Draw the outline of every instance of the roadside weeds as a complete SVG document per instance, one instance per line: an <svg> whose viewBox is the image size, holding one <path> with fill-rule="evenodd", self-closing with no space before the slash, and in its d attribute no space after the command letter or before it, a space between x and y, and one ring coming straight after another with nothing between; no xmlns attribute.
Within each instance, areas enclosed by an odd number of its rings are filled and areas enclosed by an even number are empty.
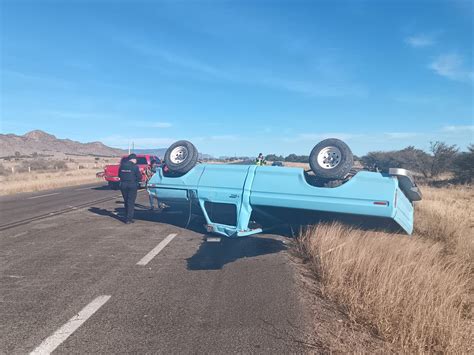
<svg viewBox="0 0 474 355"><path fill-rule="evenodd" d="M95 175L98 169L83 169L79 170L73 170L46 172L19 173L10 175L6 177L1 177L0 182L0 195L9 195L24 192L32 192L64 187L73 186L97 182L99 181Z"/></svg>
<svg viewBox="0 0 474 355"><path fill-rule="evenodd" d="M460 188L443 189L423 188L425 199L416 206L415 234L412 238L380 232L359 230L339 223L322 224L304 229L294 244L293 250L306 264L310 273L318 283L321 296L333 302L353 323L369 329L374 336L382 339L390 350L406 352L468 352L473 350L472 303L474 250L472 236L472 208L469 203L473 198L473 190ZM374 351L362 347L361 351ZM345 350L334 348L336 352Z"/></svg>

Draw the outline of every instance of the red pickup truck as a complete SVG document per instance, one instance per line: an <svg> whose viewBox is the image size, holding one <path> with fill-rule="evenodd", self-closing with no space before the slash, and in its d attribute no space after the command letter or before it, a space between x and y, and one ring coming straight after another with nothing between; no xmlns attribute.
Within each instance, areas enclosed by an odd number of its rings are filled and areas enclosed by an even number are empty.
<svg viewBox="0 0 474 355"><path fill-rule="evenodd" d="M152 161L156 162L159 167L161 164L161 160L157 156L146 154L137 154L137 164L142 174L142 179L140 183L141 188L145 186L148 178L146 172L147 170L151 169L151 165ZM109 186L113 189L118 189L119 187L120 179L118 175L120 163L115 165L107 165L105 166L103 174L99 174L107 181ZM121 162L129 156L127 155L121 158Z"/></svg>

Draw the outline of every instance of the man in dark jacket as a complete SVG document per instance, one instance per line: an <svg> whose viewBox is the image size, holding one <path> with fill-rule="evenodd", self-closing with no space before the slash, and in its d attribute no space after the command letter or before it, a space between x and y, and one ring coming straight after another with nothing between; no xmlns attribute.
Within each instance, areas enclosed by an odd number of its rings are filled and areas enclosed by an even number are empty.
<svg viewBox="0 0 474 355"><path fill-rule="evenodd" d="M137 195L138 186L141 180L141 174L139 169L137 165L136 166L137 160L136 155L132 153L121 164L119 169L120 187L124 201L125 209L125 218L124 222L127 224L134 223L133 219L135 202Z"/></svg>

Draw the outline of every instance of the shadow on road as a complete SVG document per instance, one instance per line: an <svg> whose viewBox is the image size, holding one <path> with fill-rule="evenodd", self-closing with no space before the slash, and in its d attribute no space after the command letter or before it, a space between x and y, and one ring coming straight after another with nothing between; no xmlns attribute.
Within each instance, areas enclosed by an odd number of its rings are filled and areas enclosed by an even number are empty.
<svg viewBox="0 0 474 355"><path fill-rule="evenodd" d="M204 239L196 253L192 257L187 259L187 266L188 270L216 270L221 269L225 265L241 258L249 258L269 254L277 253L287 248L282 241L274 239L262 237L248 237L236 239L230 239L223 237L220 242L206 242Z"/></svg>
<svg viewBox="0 0 474 355"><path fill-rule="evenodd" d="M113 190L107 185L101 185L103 186L99 186L91 188L91 190L103 191L104 190Z"/></svg>
<svg viewBox="0 0 474 355"><path fill-rule="evenodd" d="M372 216L364 216L349 214L302 210L278 208L266 207L258 207L255 211L255 216L262 224L264 231L285 236L294 236L309 226L316 225L322 223L332 223L336 222L348 225L353 228L369 231L377 231L391 233L404 233L398 225L392 219Z"/></svg>
<svg viewBox="0 0 474 355"><path fill-rule="evenodd" d="M115 213L111 211L105 209L94 207L92 207L88 209L88 211L98 215L111 217L117 220L122 221L122 218ZM121 210L123 210L122 208Z"/></svg>
<svg viewBox="0 0 474 355"><path fill-rule="evenodd" d="M141 221L164 223L176 226L176 227L188 229L201 234L205 231L203 226L205 222L203 218L194 214L190 216L185 212L174 212L170 213L168 212L164 213L159 210L152 211L146 206L140 204L136 204L135 207L134 220ZM90 207L88 211L95 214L110 217L122 221L122 218L116 214L123 216L125 212L123 207L117 207L112 210L110 210L94 207ZM118 201L115 203L123 205L123 201Z"/></svg>
<svg viewBox="0 0 474 355"><path fill-rule="evenodd" d="M206 242L205 237L198 250L192 257L187 259L187 266L188 270L215 270L222 269L223 266L242 258L249 258L269 254L277 253L287 248L282 241L265 237L249 237L233 239L222 237L220 242ZM134 220L137 220L164 223L191 230L202 235L205 231L204 227L205 221L200 215L192 215L190 219L188 213L162 213L158 211L152 211L147 208L139 208L144 206L136 205ZM118 207L112 211L95 207L90 207L89 212L96 214L113 218L117 220L123 220L116 214L124 214L124 208ZM279 230L280 234L286 234Z"/></svg>

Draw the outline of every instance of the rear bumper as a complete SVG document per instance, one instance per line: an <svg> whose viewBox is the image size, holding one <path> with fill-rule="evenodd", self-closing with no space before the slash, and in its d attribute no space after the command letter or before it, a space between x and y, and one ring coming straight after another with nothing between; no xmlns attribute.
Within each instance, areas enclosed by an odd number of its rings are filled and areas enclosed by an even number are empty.
<svg viewBox="0 0 474 355"><path fill-rule="evenodd" d="M400 189L401 189L406 197L411 201L418 201L422 200L422 195L420 190L417 186L414 180L413 176L408 170L399 168L389 168L389 175L397 177L399 184Z"/></svg>
<svg viewBox="0 0 474 355"><path fill-rule="evenodd" d="M120 183L120 179L118 178L112 178L114 177L110 178L104 177L105 180L110 183L118 183L116 184ZM147 184L146 181L143 181L139 183L139 187L142 188L146 187Z"/></svg>

